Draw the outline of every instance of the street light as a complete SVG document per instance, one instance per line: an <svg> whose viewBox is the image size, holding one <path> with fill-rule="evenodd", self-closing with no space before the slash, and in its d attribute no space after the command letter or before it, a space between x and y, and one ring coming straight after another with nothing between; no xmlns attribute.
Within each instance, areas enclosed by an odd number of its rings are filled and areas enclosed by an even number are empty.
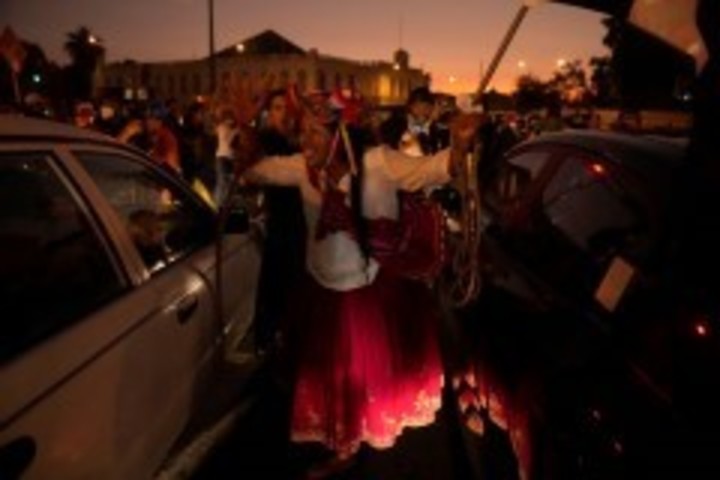
<svg viewBox="0 0 720 480"><path fill-rule="evenodd" d="M236 46L236 48L237 52L242 53L245 51L245 47L244 44L240 43L239 42Z"/></svg>
<svg viewBox="0 0 720 480"><path fill-rule="evenodd" d="M98 42L98 38L91 34L88 37L88 42L93 45L97 44Z"/></svg>
<svg viewBox="0 0 720 480"><path fill-rule="evenodd" d="M523 60L519 60L517 64L518 68L522 70L525 70L527 67L527 62Z"/></svg>
<svg viewBox="0 0 720 480"><path fill-rule="evenodd" d="M556 64L558 68L562 68L566 66L567 64L567 60L563 58L559 58L556 62Z"/></svg>
<svg viewBox="0 0 720 480"><path fill-rule="evenodd" d="M215 47L214 20L214 0L208 0L208 10L209 32L209 47L210 53L208 58L209 62L210 78L210 93L214 93L216 88L216 70Z"/></svg>

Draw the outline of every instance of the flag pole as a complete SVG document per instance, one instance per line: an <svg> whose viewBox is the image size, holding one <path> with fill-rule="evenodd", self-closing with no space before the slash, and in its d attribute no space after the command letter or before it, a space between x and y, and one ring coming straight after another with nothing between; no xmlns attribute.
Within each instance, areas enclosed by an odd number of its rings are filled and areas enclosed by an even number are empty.
<svg viewBox="0 0 720 480"><path fill-rule="evenodd" d="M18 105L21 105L22 103L19 81L17 72L13 69L11 69L12 80L15 98L16 101Z"/></svg>
<svg viewBox="0 0 720 480"><path fill-rule="evenodd" d="M492 60L485 71L478 88L474 102L476 105L481 103L482 97L505 54L530 9L529 5L522 5L517 12L510 26Z"/></svg>

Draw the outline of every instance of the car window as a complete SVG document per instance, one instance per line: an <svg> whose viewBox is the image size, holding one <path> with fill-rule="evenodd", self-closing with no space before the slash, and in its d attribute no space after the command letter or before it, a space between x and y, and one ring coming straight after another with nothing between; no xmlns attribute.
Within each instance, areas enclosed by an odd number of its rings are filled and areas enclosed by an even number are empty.
<svg viewBox="0 0 720 480"><path fill-rule="evenodd" d="M539 177L540 173L547 164L550 157L550 152L546 150L535 150L531 151L526 151L508 159L502 167L500 172L495 181L491 186L491 190L488 194L488 201L493 205L497 207L506 206L512 204L522 197L533 182Z"/></svg>
<svg viewBox="0 0 720 480"><path fill-rule="evenodd" d="M561 231L579 248L602 255L608 252L632 247L631 243L638 243L649 234L647 230L647 221L641 211L624 192L613 176L602 163L584 159L568 157L547 186L543 193L544 212L549 222Z"/></svg>
<svg viewBox="0 0 720 480"><path fill-rule="evenodd" d="M213 215L194 198L152 167L123 155L100 152L75 152L78 158L125 223L129 234L151 274L162 271L165 267L195 251L212 243L215 231Z"/></svg>
<svg viewBox="0 0 720 480"><path fill-rule="evenodd" d="M619 254L635 260L636 252L645 250L649 240L647 222L642 208L632 202L614 173L601 163L581 156L569 155L563 158L555 157L535 182L541 188L518 208L506 209L503 213L502 241L504 246L536 276L566 295L585 296L594 291L613 256Z"/></svg>
<svg viewBox="0 0 720 480"><path fill-rule="evenodd" d="M126 284L102 238L75 198L49 164L47 155L39 153L2 153L0 157L0 304L3 310L0 326L0 361L5 360L70 325L116 297L124 290Z"/></svg>

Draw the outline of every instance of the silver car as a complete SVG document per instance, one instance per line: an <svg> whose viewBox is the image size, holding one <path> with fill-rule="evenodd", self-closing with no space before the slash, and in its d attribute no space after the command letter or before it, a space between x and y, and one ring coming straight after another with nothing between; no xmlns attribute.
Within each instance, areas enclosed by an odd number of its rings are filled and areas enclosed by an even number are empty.
<svg viewBox="0 0 720 480"><path fill-rule="evenodd" d="M222 256L216 246L218 223L216 213L182 182L156 166L140 152L101 135L50 122L0 114L0 478L57 479L144 479L155 475L171 449L201 407L212 401L208 392L227 351L236 351L236 345L228 345L228 336L241 339L249 329L259 258L255 245L230 216L232 227L223 230Z"/></svg>

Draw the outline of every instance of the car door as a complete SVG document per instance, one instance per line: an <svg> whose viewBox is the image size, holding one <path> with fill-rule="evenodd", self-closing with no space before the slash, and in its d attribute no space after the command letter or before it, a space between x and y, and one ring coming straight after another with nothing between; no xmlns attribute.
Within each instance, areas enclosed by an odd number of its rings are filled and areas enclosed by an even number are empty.
<svg viewBox="0 0 720 480"><path fill-rule="evenodd" d="M199 275L213 294L215 313L213 347L223 343L232 361L246 361L249 351L238 351L238 344L244 340L251 328L257 279L260 263L259 245L250 235L237 232L222 234L220 241L223 254L219 257L216 242L218 232L217 217L183 182L154 165L145 158L128 150L110 150L94 147L75 146L72 155L78 160L100 190L103 198L108 199L114 223L125 230L139 253L147 276L154 278L164 271L164 264L186 259L181 265ZM164 222L166 232L157 232L171 241L164 246L171 258L164 260L153 257L158 253L148 246L147 237L137 227L151 221L147 211L154 209L167 217L169 212L161 213L173 204L176 228L169 227L170 222ZM194 226L188 230L182 223L199 226L197 231ZM148 208L148 194L155 199ZM206 351L205 364L211 356ZM219 261L220 271L215 268ZM218 283L222 289L218 292Z"/></svg>
<svg viewBox="0 0 720 480"><path fill-rule="evenodd" d="M158 335L171 321L162 318L164 307L148 300L149 292L134 283L135 273L99 218L65 170L52 144L2 146L2 208L0 237L2 242L2 324L0 378L0 466L1 478L46 478L130 478L147 477L163 453L172 434L168 412L177 410L175 380L165 376L172 368L155 350L178 335ZM161 397L160 402L144 402L145 397ZM147 437L158 443L145 443Z"/></svg>
<svg viewBox="0 0 720 480"><path fill-rule="evenodd" d="M113 203L75 163L65 147L26 159L11 159L22 171L42 168L43 198L24 200L28 214L14 222L22 235L4 236L26 254L11 254L12 270L4 272L9 284L28 264L31 270L14 290L21 293L22 304L4 302L18 318L10 334L2 336L10 352L0 374L0 422L0 447L10 458L1 460L17 464L18 453L31 456L25 478L148 478L159 466L201 399L200 373L208 367L219 328L208 282L196 265L210 260L214 234L214 217L154 169L143 166L122 171L122 182L105 185L127 202L117 205L141 207L149 212L133 216L132 230L113 209ZM7 211L16 216L12 198L7 198ZM142 245L132 243L131 232L143 240ZM156 240L162 241L163 250L158 250ZM45 209L38 215L32 209Z"/></svg>

